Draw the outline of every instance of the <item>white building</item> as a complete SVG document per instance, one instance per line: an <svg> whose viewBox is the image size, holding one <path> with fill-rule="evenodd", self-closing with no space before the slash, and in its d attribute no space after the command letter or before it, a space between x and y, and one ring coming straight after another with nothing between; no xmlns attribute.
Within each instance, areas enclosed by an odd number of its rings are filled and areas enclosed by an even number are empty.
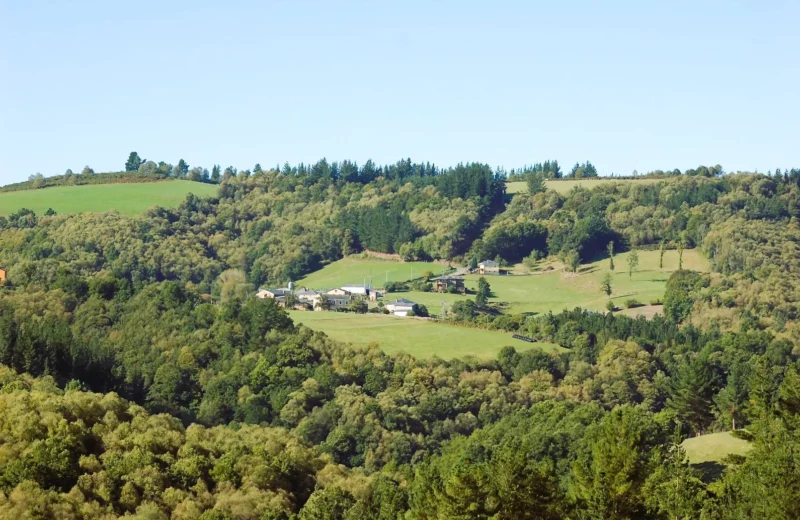
<svg viewBox="0 0 800 520"><path fill-rule="evenodd" d="M417 304L414 302L403 298L396 300L392 301L386 304L385 307L388 311L396 316L400 316L404 317L408 315L408 312L412 311Z"/></svg>
<svg viewBox="0 0 800 520"><path fill-rule="evenodd" d="M350 293L354 295L369 296L371 287L367 284L363 285L352 285L342 286L341 289Z"/></svg>

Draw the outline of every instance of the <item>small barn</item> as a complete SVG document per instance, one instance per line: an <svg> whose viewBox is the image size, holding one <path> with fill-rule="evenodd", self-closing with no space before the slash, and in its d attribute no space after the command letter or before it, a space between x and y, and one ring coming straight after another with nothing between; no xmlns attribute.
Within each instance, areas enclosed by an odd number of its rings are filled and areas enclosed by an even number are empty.
<svg viewBox="0 0 800 520"><path fill-rule="evenodd" d="M500 265L496 262L492 260L483 260L478 265L478 270L481 275L494 275L501 274L501 270Z"/></svg>

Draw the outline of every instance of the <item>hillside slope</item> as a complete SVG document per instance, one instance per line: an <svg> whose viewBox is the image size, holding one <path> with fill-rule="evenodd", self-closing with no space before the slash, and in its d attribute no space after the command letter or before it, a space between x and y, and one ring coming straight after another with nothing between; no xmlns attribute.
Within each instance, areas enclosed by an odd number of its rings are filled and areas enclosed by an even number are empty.
<svg viewBox="0 0 800 520"><path fill-rule="evenodd" d="M23 208L31 209L38 215L42 215L50 208L61 214L69 214L87 212L102 212L114 210L124 215L137 215L154 206L174 208L190 193L200 196L210 196L215 194L218 187L214 185L188 181L161 181L142 183L124 183L55 187L37 190L29 190L0 193L0 216L7 216Z"/></svg>

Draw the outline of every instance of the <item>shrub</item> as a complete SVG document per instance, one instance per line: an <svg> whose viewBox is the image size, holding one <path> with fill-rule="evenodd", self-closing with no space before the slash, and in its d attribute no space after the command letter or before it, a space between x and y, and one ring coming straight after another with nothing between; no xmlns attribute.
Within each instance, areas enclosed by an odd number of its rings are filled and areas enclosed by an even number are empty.
<svg viewBox="0 0 800 520"><path fill-rule="evenodd" d="M606 309L610 312L612 312L617 309L613 301L609 300L606 305Z"/></svg>
<svg viewBox="0 0 800 520"><path fill-rule="evenodd" d="M728 454L722 458L720 462L726 465L739 465L743 464L746 460L746 456L738 454Z"/></svg>
<svg viewBox="0 0 800 520"><path fill-rule="evenodd" d="M734 430L730 432L731 436L738 439L746 440L751 442L755 440L755 437L753 433L747 430L741 429L737 429L739 430Z"/></svg>
<svg viewBox="0 0 800 520"><path fill-rule="evenodd" d="M679 323L689 317L694 303L694 299L697 291L705 285L705 279L697 272L684 270L680 270L673 273L667 282L664 300L664 307L665 317L676 323Z"/></svg>
<svg viewBox="0 0 800 520"><path fill-rule="evenodd" d="M412 285L412 289L416 291L425 292L430 292L432 289L432 285L429 283L422 280L417 280Z"/></svg>
<svg viewBox="0 0 800 520"><path fill-rule="evenodd" d="M399 282L394 282L390 281L385 283L384 288L385 292L396 292L408 290L408 286L406 284Z"/></svg>
<svg viewBox="0 0 800 520"><path fill-rule="evenodd" d="M663 304L663 300L659 298L655 298L655 299L650 300L649 304L652 305L661 305Z"/></svg>
<svg viewBox="0 0 800 520"><path fill-rule="evenodd" d="M625 307L631 309L629 308L634 308L642 306L641 302L635 299L629 299L625 301Z"/></svg>

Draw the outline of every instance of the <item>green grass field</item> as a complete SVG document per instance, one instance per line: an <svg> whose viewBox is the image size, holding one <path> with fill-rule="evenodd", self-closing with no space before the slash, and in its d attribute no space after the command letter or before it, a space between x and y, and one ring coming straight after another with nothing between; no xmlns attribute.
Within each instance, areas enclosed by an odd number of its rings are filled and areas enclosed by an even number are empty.
<svg viewBox="0 0 800 520"><path fill-rule="evenodd" d="M185 199L187 194L193 193L199 196L215 195L217 189L216 185L186 181L161 181L142 183L122 183L56 187L42 189L0 193L0 215L6 216L23 208L31 209L40 217L50 208L60 214L69 214L87 212L102 212L115 210L124 215L137 215L154 206L173 208Z"/></svg>
<svg viewBox="0 0 800 520"><path fill-rule="evenodd" d="M682 444L690 463L695 464L700 464L710 462L715 462L720 463L728 455L745 455L752 447L751 443L745 440L734 437L728 432L720 432L686 439Z"/></svg>
<svg viewBox="0 0 800 520"><path fill-rule="evenodd" d="M473 356L484 359L493 359L504 346L513 346L519 351L535 348L541 348L547 351L562 351L562 347L547 343L530 343L514 339L508 333L469 328L431 322L419 319L370 314L361 315L348 313L297 311L288 311L295 323L301 323L312 329L324 332L334 339L360 346L377 343L386 353L405 352L417 358L429 358L435 355L444 359L460 358L466 356Z"/></svg>
<svg viewBox="0 0 800 520"><path fill-rule="evenodd" d="M318 289L327 289L349 285L359 285L372 280L372 286L379 288L387 281L401 282L420 277L426 271L430 271L440 276L444 265L430 262L405 262L372 258L365 259L358 255L353 255L330 264L298 281L295 285Z"/></svg>
<svg viewBox="0 0 800 520"><path fill-rule="evenodd" d="M623 179L603 178L601 179L590 179L570 180L546 181L546 185L548 189L552 189L561 194L569 193L574 187L579 185L589 189L605 184L617 182L625 183L629 182L644 183L644 184L657 182L661 179L648 178L638 179ZM510 194L523 193L527 193L527 187L526 182L522 181L506 182L506 193Z"/></svg>
<svg viewBox="0 0 800 520"><path fill-rule="evenodd" d="M604 312L608 299L600 290L601 281L608 270L609 263L608 258L581 266L578 274L566 273L560 270L527 275L486 276L494 295L489 302L504 302L503 311L509 313L545 313L549 311L557 312L577 307ZM618 307L623 308L626 300L635 299L644 304L663 296L667 279L678 266L678 252L673 250L665 252L664 269L659 270L659 251L639 251L640 266L630 279L626 270L628 253L615 255L615 270L612 283L612 299ZM475 297L458 295L410 291L386 295L390 299L402 296L427 307L430 313L439 314L443 300L451 304L456 301ZM683 260L684 268L703 272L708 270L708 263L697 250L685 250ZM478 275L467 275L466 286L474 290L477 286ZM520 272L520 265L514 270Z"/></svg>

